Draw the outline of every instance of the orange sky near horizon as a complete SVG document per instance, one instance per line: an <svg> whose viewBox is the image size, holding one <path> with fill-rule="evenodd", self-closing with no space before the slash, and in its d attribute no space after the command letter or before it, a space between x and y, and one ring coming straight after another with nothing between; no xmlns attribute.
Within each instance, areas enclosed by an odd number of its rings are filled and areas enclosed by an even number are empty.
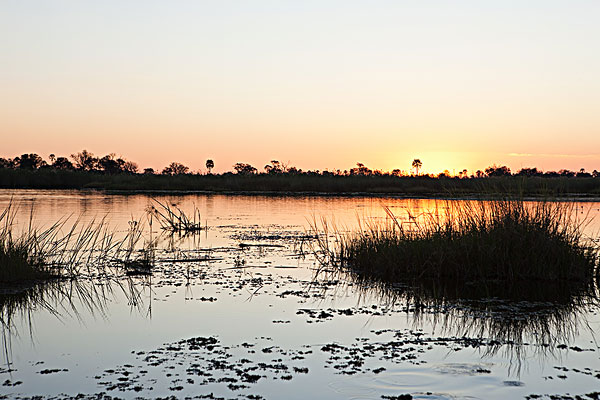
<svg viewBox="0 0 600 400"><path fill-rule="evenodd" d="M273 159L307 170L350 169L359 161L373 169L409 171L412 159L421 158L424 173L483 169L492 164L507 165L513 170L534 166L544 170L600 170L600 23L600 3L593 1L533 1L526 4L504 2L432 1L415 3L390 1L267 1L245 2L177 1L85 2L67 0L59 2L31 1L6 1L0 18L0 134L3 140L0 157L14 157L24 153L67 155L86 149L100 156L113 152L139 164L159 170L172 161L182 162L193 170L205 170L205 160L214 159L216 172L230 171L235 162L247 162L260 169Z"/></svg>

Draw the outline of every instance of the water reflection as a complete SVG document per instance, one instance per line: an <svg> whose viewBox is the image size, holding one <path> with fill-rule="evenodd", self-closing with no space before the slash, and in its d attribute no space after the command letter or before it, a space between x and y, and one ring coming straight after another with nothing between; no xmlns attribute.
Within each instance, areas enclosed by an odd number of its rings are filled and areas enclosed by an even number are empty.
<svg viewBox="0 0 600 400"><path fill-rule="evenodd" d="M491 357L500 353L509 360L516 373L520 372L521 364L531 350L536 356L544 357L553 355L559 349L566 349L574 342L582 328L592 331L585 318L600 307L600 300L597 281L577 284L565 282L559 284L541 281L535 282L525 281L514 284L500 282L474 283L453 281L437 282L423 280L393 284L372 281L355 273L333 271L329 270L326 277L317 275L318 279L335 279L340 282L349 281L358 288L363 299L375 299L388 307L401 306L407 311L415 327L432 326L444 336L473 339L472 346L478 348L483 357ZM582 349L570 347L577 352Z"/></svg>
<svg viewBox="0 0 600 400"><path fill-rule="evenodd" d="M106 317L106 306L117 297L124 295L131 309L140 312L144 309L143 294L144 289L149 285L149 280L136 280L129 278L97 277L93 279L70 279L52 280L25 285L20 287L0 288L0 325L2 340L2 355L8 368L11 366L11 342L14 337L20 335L19 328L25 327L33 341L35 333L33 316L40 311L45 311L61 320L69 318L84 322L84 318L97 316Z"/></svg>
<svg viewBox="0 0 600 400"><path fill-rule="evenodd" d="M433 208L436 202L428 200L299 197L295 198L204 196L161 196L162 201L172 201L187 210L197 205L210 228L195 235L165 235L155 221L153 232L142 217L153 199L146 196L113 196L95 193L35 192L40 222L48 224L69 214L79 215L86 206L83 222L108 214L116 237L126 236L134 220L145 226L143 236L134 245L124 244L133 263L144 260L144 250L154 259L151 276L126 277L123 266L106 270L120 272L119 281L96 285L89 280L55 282L59 290L37 287L27 294L7 293L0 298L0 314L7 349L13 337L15 378L26 382L16 389L4 388L7 394L19 389L24 395L98 392L94 376L103 375L101 381L116 385L121 372L153 371L150 377L129 380L130 391L121 393L125 397L191 396L212 393L226 397L259 393L267 398L280 398L292 393L305 394L309 385L315 397L349 398L329 391L330 382L339 382L346 389L352 381L360 389L391 396L401 393L444 392L463 393L482 398L510 398L541 391L553 364L537 358L547 371L538 371L532 362L526 377L527 393L503 388L507 359L518 369L527 352L537 352L543 357L588 343L586 317L593 321L597 300L595 285L580 287L550 287L544 283L521 287L490 284L483 286L455 283L440 286L430 282L407 283L393 287L361 280L356 276L320 276L323 282L306 291L317 264L309 248L311 237L306 233L307 217L335 215L339 225L354 229L357 213L384 218L381 202L417 215ZM200 354L187 348L168 352L167 347L193 337L217 337L225 356L231 355L224 374L235 374L234 361L248 358L254 368L274 358L289 362L288 368L310 369L310 375L299 374L291 380L261 381L261 385L233 394L225 384L201 387L202 377L187 377L187 367L198 361L198 371L206 371L217 355L209 352ZM450 363L477 365L471 377L444 378L435 369ZM44 359L49 367L69 368L69 373L40 377L38 368L28 363ZM579 369L586 365L594 369L593 353L583 353L568 360ZM168 392L175 375L196 380L180 392ZM157 350L164 351L164 365L156 368L144 360ZM560 380L567 392L586 390L576 379ZM355 371L351 365L339 371L332 366L356 361L359 356L366 362ZM399 391L399 377L412 383L409 389ZM26 332L34 334L37 348L32 350ZM52 313L66 323L53 325ZM135 313L130 313L122 298L124 294ZM386 392L376 382L391 382ZM351 378L337 374L341 371L356 373ZM490 396L490 388L498 382L500 388ZM592 386L598 381L591 375L587 386ZM0 193L0 203L8 201L6 194ZM479 355L492 357L482 364ZM139 383L145 391L133 392ZM116 371L105 375L107 369Z"/></svg>

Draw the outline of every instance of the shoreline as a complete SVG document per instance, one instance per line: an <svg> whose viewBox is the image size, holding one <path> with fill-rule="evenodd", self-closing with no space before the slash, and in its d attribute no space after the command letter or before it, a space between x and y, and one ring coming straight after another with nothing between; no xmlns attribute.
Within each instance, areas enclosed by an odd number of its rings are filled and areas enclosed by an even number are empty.
<svg viewBox="0 0 600 400"><path fill-rule="evenodd" d="M175 189L171 190L159 189L139 189L123 190L96 188L0 188L0 193L14 191L41 192L67 192L90 193L123 196L133 196L137 195L158 196L217 195L230 196L283 197L356 198L373 198L446 200L490 200L505 196L509 198L519 197L509 192L501 192L493 194L475 192L460 194L434 193L408 193L386 192L334 192L312 191L279 191L257 190L253 191L243 190L185 190ZM545 200L556 201L589 202L600 202L600 195L581 193L564 193L557 195L534 195L528 194L518 198L527 201Z"/></svg>

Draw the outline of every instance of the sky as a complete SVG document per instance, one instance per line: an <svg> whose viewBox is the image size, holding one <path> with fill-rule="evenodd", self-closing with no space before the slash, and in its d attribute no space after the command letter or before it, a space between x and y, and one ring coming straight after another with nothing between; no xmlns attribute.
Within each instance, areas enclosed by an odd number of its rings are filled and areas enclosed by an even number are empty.
<svg viewBox="0 0 600 400"><path fill-rule="evenodd" d="M507 165L514 170L534 166L544 170L600 168L600 1L586 1L495 1L271 0L159 1L151 0L0 0L0 157L12 157L25 153L67 155L86 149L99 156L114 152L145 167L160 169L175 160L195 170L205 170L205 159L214 159L216 172L231 170L235 162L247 162L260 169L272 159L307 170L348 169L360 162L375 170L409 169L413 159L420 158L425 173L483 169L491 164Z"/></svg>

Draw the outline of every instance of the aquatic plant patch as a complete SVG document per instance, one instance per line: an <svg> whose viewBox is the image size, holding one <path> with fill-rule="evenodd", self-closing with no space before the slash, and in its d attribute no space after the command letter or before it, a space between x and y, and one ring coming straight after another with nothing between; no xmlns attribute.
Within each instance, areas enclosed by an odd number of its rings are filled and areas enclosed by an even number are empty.
<svg viewBox="0 0 600 400"><path fill-rule="evenodd" d="M440 210L416 216L409 214L403 219L386 207L387 217L385 221L365 221L362 229L347 233L336 234L336 244L326 238L320 239L318 251L326 256L323 263L358 274L361 278L393 282L427 279L440 280L458 280L483 284L492 281L567 281L590 282L597 272L598 254L598 245L583 236L583 228L587 222L585 218L580 218L571 203L549 202L527 202L516 199L458 202L448 201L440 204Z"/></svg>

